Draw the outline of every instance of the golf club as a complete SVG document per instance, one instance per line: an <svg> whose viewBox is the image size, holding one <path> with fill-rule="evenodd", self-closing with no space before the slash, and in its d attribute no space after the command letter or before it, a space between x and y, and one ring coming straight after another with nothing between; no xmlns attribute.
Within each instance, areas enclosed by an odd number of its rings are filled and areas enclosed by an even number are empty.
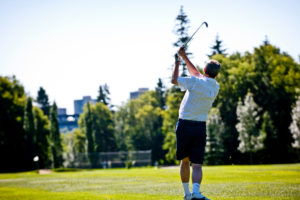
<svg viewBox="0 0 300 200"><path fill-rule="evenodd" d="M197 29L188 40L182 47L184 47L185 48L189 42L193 39L194 36L202 26L204 23L207 29L208 27L208 23L204 21ZM180 54L179 56L178 52L174 55L177 55L179 58Z"/></svg>
<svg viewBox="0 0 300 200"><path fill-rule="evenodd" d="M189 42L193 39L193 37L198 31L202 26L204 23L207 29L208 27L208 26L207 22L204 21L192 35L188 40L183 46L185 48Z"/></svg>

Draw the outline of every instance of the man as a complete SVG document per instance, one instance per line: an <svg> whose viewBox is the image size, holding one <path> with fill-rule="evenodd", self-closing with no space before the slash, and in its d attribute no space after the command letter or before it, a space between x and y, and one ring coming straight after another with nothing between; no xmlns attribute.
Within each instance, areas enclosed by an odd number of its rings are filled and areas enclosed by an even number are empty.
<svg viewBox="0 0 300 200"><path fill-rule="evenodd" d="M207 63L204 69L204 75L201 74L191 62L188 58L183 47L181 47L178 53L186 63L188 71L191 77L178 77L179 71L180 59L176 53L175 58L175 66L172 73L172 78L171 82L185 90L187 90L181 103L179 111L179 118L176 127L176 159L181 160L180 167L180 175L184 190L184 200L199 199L210 200L200 193L200 186L202 178L202 167L204 156L206 141L206 121L208 112L211 107L213 102L217 95L219 90L219 86L215 79L219 72L221 67L217 61L211 60ZM192 175L193 191L191 195L189 189L190 166L190 161L192 164Z"/></svg>

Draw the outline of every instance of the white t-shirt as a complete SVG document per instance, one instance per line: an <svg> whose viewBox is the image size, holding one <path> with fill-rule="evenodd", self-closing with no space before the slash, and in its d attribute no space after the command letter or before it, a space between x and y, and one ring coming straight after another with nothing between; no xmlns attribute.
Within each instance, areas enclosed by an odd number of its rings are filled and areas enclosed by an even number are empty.
<svg viewBox="0 0 300 200"><path fill-rule="evenodd" d="M208 112L219 91L219 85L215 79L206 77L204 76L200 77L196 77L192 76L193 77L178 77L177 81L179 86L183 90L187 90L181 103L179 111L179 118L182 119L200 121L206 121Z"/></svg>

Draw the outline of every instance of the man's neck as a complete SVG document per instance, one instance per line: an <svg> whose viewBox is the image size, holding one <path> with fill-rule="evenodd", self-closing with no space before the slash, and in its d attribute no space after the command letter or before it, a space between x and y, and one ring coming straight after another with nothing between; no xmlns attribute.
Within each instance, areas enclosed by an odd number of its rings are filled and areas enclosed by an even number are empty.
<svg viewBox="0 0 300 200"><path fill-rule="evenodd" d="M213 78L206 74L203 74L203 76L214 79L215 78Z"/></svg>

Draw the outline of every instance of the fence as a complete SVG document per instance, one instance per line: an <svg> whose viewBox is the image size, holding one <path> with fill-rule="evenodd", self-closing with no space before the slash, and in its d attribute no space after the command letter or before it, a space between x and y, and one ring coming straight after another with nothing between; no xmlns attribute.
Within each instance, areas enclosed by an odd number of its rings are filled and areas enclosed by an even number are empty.
<svg viewBox="0 0 300 200"><path fill-rule="evenodd" d="M117 152L111 152L89 153L82 153L75 155L64 155L64 167L75 168L113 168L117 167L140 166L146 166L151 165L151 150L148 150L144 151L135 151L123 152L125 151Z"/></svg>

